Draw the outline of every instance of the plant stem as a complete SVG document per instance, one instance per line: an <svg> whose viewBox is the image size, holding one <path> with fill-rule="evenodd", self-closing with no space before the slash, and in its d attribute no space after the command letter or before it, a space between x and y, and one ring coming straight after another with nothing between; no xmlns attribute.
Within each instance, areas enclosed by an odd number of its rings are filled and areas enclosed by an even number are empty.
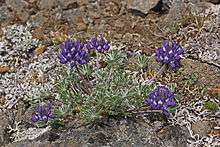
<svg viewBox="0 0 220 147"><path fill-rule="evenodd" d="M153 77L149 80L145 80L144 83L148 85L149 84L154 81L157 77L158 76L164 73L167 68L167 66L165 63L155 75L154 77Z"/></svg>
<svg viewBox="0 0 220 147"><path fill-rule="evenodd" d="M89 95L91 92L89 91L89 87L91 87L90 81L84 77L84 76L80 71L78 67L79 66L76 66L76 70L79 75L80 76L82 81L83 81L82 86L80 84L80 87L85 93Z"/></svg>

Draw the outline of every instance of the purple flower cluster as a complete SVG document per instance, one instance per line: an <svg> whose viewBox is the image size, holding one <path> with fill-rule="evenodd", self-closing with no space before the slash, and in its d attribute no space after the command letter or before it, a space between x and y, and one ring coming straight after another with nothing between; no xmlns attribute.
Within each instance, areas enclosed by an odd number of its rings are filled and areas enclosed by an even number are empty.
<svg viewBox="0 0 220 147"><path fill-rule="evenodd" d="M70 63L71 67L73 67L77 65L78 64L80 64L81 65L86 63L87 62L87 58L88 54L86 50L84 48L84 44L83 44L79 41L74 41L68 40L64 42L60 45L60 48L61 50L59 55L58 56L59 59L61 64L65 64Z"/></svg>
<svg viewBox="0 0 220 147"><path fill-rule="evenodd" d="M157 86L153 91L149 93L148 97L149 98L145 100L146 104L150 106L150 109L157 110L162 110L165 115L169 115L169 111L168 110L176 105L176 102L174 100L174 94L168 87L160 85L161 86Z"/></svg>
<svg viewBox="0 0 220 147"><path fill-rule="evenodd" d="M35 111L33 115L32 116L32 122L35 123L40 120L43 120L46 124L48 121L48 120L53 118L53 116L51 110L51 106L49 104L41 106L42 105L38 104L35 106Z"/></svg>
<svg viewBox="0 0 220 147"><path fill-rule="evenodd" d="M76 66L78 64L83 65L81 64L86 64L88 59L88 54L90 50L94 49L99 52L102 53L109 50L110 46L109 42L104 38L100 35L97 37L93 37L88 41L86 43L82 43L79 41L74 41L68 40L64 42L59 46L60 48L60 52L58 56L59 59L61 64L65 64L69 63L71 66L72 67Z"/></svg>
<svg viewBox="0 0 220 147"><path fill-rule="evenodd" d="M104 38L100 35L98 37L94 36L96 37L93 37L87 42L86 47L88 50L94 49L97 50L97 51L102 53L109 50L110 46L109 42Z"/></svg>
<svg viewBox="0 0 220 147"><path fill-rule="evenodd" d="M172 42L172 46L170 46L168 41L165 41L162 46L163 47L158 48L156 51L156 58L157 62L164 64L165 64L169 65L172 69L176 69L180 67L180 61L182 57L183 53L183 51L182 47L175 42L176 41Z"/></svg>

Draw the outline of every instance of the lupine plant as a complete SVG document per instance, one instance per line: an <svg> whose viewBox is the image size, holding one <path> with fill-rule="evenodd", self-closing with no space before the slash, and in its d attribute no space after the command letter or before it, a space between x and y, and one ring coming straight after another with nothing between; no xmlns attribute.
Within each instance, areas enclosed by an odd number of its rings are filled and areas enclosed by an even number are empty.
<svg viewBox="0 0 220 147"><path fill-rule="evenodd" d="M145 55L139 55L138 58L134 55L130 56L124 51L116 48L112 49L109 42L101 35L93 37L86 42L67 40L60 45L60 51L58 57L60 64L69 65L66 71L63 80L57 83L58 100L63 103L62 109L59 109L59 114L64 115L67 113L77 113L85 120L89 122L107 116L122 116L129 115L130 111L127 110L137 109L145 105L144 102L148 105L150 109L157 110L161 110L167 116L169 116L169 109L174 107L176 103L174 100L174 94L168 87L159 85L152 91L152 85L141 83L138 79L136 73L143 73L146 68L147 64L149 58ZM156 50L156 60L163 65L169 66L173 69L176 69L180 67L180 60L184 50L174 42L171 47L166 41L162 47ZM43 108L39 106L35 108L35 113L32 118L33 123L41 119L46 122L51 118L49 113ZM138 65L138 68L135 68L135 71L129 69L129 64ZM149 96L145 99L147 94Z"/></svg>
<svg viewBox="0 0 220 147"><path fill-rule="evenodd" d="M173 44L171 46L168 41L164 41L164 42L162 46L163 47L158 48L156 51L156 58L157 62L162 64L163 65L167 65L173 69L178 69L180 66L180 62L183 54L183 50L181 46L176 43L175 41L171 43Z"/></svg>
<svg viewBox="0 0 220 147"><path fill-rule="evenodd" d="M110 50L110 44L102 35L97 37L93 37L86 42L82 45L81 49L87 51L87 60L86 64L81 64L78 62L71 67L75 68L69 68L66 73L66 77L58 84L59 100L63 101L66 106L66 110L73 110L70 112L78 112L85 120L90 122L102 117L111 115L115 116L128 115L128 109L138 108L143 105L144 100L145 96L150 90L148 85L144 85L138 81L135 77L128 69L129 62L138 62L135 64L140 65L137 72L141 72L143 67L144 69L147 64L148 58L146 55L139 55L142 57L128 57L125 51L119 50L115 48ZM66 60L67 55L62 53L62 50L66 50L63 46L60 46L61 52L65 58L63 64L68 64L76 58L69 58L72 60ZM70 51L69 54L76 49L74 45L67 45L66 48ZM96 54L92 56L89 56L91 52ZM136 60L131 60L128 58L133 58Z"/></svg>
<svg viewBox="0 0 220 147"><path fill-rule="evenodd" d="M106 115L119 116L129 115L127 109L138 108L143 105L144 98L146 94L149 90L149 87L138 82L133 75L126 70L129 60L126 55L123 51L116 50L112 50L107 53L103 60L108 64L105 68L95 69L92 75L95 81L91 89L91 93L85 97L85 104L82 108L81 114L86 120L91 121Z"/></svg>

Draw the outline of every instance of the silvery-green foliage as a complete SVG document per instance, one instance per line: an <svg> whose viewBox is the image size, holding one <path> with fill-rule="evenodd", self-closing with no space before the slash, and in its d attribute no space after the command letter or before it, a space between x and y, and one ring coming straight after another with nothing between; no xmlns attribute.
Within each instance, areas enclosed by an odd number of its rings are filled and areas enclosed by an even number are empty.
<svg viewBox="0 0 220 147"><path fill-rule="evenodd" d="M92 59L92 62L82 66L80 66L78 70L74 69L60 82L58 87L59 91L59 99L68 105L72 104L72 109L78 109L80 116L86 121L90 122L105 116L124 116L129 115L128 110L133 109L137 109L144 105L144 100L147 94L151 88L147 85L140 83L132 72L128 70L128 65L131 61L136 63L139 67L137 72L142 72L141 67L145 68L148 60L147 56L143 55L137 55L137 57L128 57L125 51L118 50L111 50L105 54L98 54L96 58ZM95 66L98 60L100 60L107 65L104 67Z"/></svg>

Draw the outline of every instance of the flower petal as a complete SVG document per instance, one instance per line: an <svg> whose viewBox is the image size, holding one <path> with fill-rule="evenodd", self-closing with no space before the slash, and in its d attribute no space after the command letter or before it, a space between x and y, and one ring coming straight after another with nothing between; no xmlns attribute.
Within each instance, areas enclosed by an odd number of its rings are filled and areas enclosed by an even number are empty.
<svg viewBox="0 0 220 147"><path fill-rule="evenodd" d="M34 114L34 116L33 114L31 119L33 123L36 123L39 119L38 115Z"/></svg>
<svg viewBox="0 0 220 147"><path fill-rule="evenodd" d="M43 114L42 119L46 124L48 121L48 116L44 115Z"/></svg>
<svg viewBox="0 0 220 147"><path fill-rule="evenodd" d="M38 116L39 115L42 113L42 106L41 108L40 104L36 104L35 108L35 112Z"/></svg>

